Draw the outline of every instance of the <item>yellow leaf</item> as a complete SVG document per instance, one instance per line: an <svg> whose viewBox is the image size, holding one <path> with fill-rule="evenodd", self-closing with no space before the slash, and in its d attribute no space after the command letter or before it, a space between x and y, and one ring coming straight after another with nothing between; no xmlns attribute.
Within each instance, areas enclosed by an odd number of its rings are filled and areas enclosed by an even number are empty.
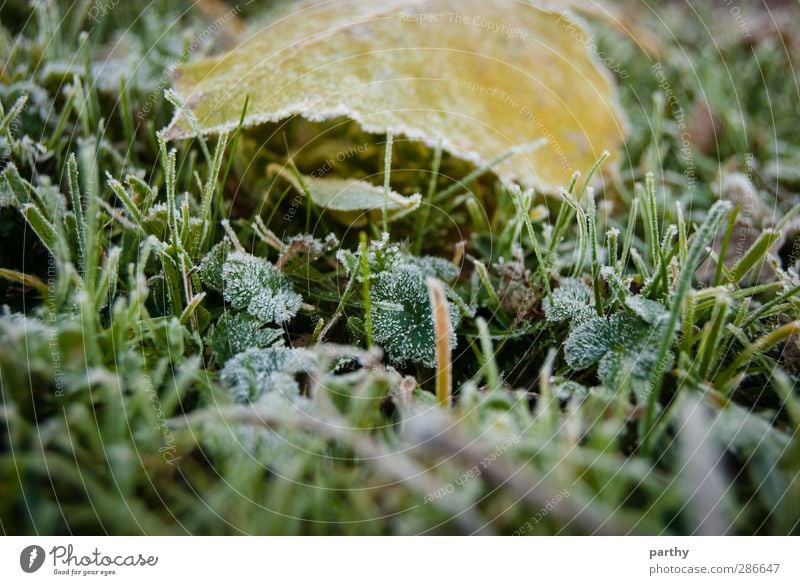
<svg viewBox="0 0 800 585"><path fill-rule="evenodd" d="M291 183L299 193L308 195L315 205L330 211L336 219L346 224L358 226L366 223L365 211L371 213L374 219L380 218L385 204L388 221L393 221L418 208L421 202L421 194L415 194L407 198L391 190L386 198L383 188L361 180L318 177L302 175L298 178L291 171L273 163L268 168L268 172L279 175Z"/></svg>
<svg viewBox="0 0 800 585"><path fill-rule="evenodd" d="M591 38L570 14L555 11L551 2L543 9L518 0L338 0L334 2L291 4L234 50L222 56L185 65L176 72L176 89L203 133L216 133L237 126L246 95L250 98L245 125L279 121L297 114L315 122L343 115L353 119L369 132L392 132L434 144L440 140L447 151L481 166L514 148L545 138L548 144L535 152L520 152L493 169L502 177L549 190L566 184L573 171L588 169L605 149L613 154L625 135L625 120L616 103L613 81L591 53ZM195 133L185 111L180 111L166 132L168 138L190 137Z"/></svg>

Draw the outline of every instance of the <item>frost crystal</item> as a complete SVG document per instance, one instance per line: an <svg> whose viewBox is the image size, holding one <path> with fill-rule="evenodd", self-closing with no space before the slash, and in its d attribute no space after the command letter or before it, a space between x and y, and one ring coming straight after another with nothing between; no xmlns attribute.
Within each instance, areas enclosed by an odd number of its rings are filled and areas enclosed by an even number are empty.
<svg viewBox="0 0 800 585"><path fill-rule="evenodd" d="M657 360L657 344L660 328L651 326L636 316L620 312L608 317L593 317L572 330L564 346L566 361L571 368L579 370L598 364L598 376L605 386L613 391L629 385L640 401L644 401L649 390L650 377Z"/></svg>
<svg viewBox="0 0 800 585"><path fill-rule="evenodd" d="M432 276L437 278L446 282L451 281L458 277L460 271L458 266L449 261L442 258L431 256L415 257L410 255L405 257L408 262L416 265L425 276Z"/></svg>
<svg viewBox="0 0 800 585"><path fill-rule="evenodd" d="M224 285L223 296L234 308L244 310L266 323L282 323L293 317L299 308L302 300L301 296L294 291L291 283L280 270L264 259L240 252L233 252L228 257L222 268L222 278Z"/></svg>
<svg viewBox="0 0 800 585"><path fill-rule="evenodd" d="M281 329L263 327L260 320L246 313L231 314L226 312L218 321L209 337L209 344L216 355L217 360L224 362L234 355L251 348L261 348L266 347L280 339L283 333Z"/></svg>
<svg viewBox="0 0 800 585"><path fill-rule="evenodd" d="M571 321L571 326L575 326L592 318L596 313L591 304L591 289L580 280L572 278L561 279L560 287L552 292L552 303L546 298L543 302L547 321L554 322L567 320Z"/></svg>
<svg viewBox="0 0 800 585"><path fill-rule="evenodd" d="M222 273L222 269L231 247L230 243L226 238L211 248L201 261L199 267L199 274L204 285L208 288L217 292L222 292L224 286Z"/></svg>
<svg viewBox="0 0 800 585"><path fill-rule="evenodd" d="M252 348L238 354L226 362L221 372L221 379L230 389L232 395L237 402L245 403L258 401L265 394L277 392L293 401L300 398L300 387L294 376L299 373L307 373L313 371L317 363L316 353L300 348L285 348L279 347L264 349Z"/></svg>
<svg viewBox="0 0 800 585"><path fill-rule="evenodd" d="M627 297L625 301L626 305L637 315L646 322L654 325L658 323L663 319L667 317L668 311L662 304L637 295Z"/></svg>
<svg viewBox="0 0 800 585"><path fill-rule="evenodd" d="M392 361L399 362L407 359L418 362L430 367L435 366L435 337L433 319L427 287L425 281L426 275L417 265L403 264L390 271L378 275L371 289L372 308L371 313L374 330L374 339L384 347ZM454 347L456 338L454 329L458 321L458 312L452 304L448 303L451 323L451 340Z"/></svg>

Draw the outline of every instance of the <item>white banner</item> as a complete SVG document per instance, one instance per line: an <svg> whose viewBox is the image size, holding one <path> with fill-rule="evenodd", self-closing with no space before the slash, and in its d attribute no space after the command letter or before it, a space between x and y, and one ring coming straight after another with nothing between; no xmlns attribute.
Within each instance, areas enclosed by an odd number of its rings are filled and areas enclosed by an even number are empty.
<svg viewBox="0 0 800 585"><path fill-rule="evenodd" d="M116 585L171 582L234 583L231 579L256 578L265 583L405 585L412 583L565 583L584 582L633 583L800 583L800 564L797 552L798 540L788 537L603 537L511 538L405 537L401 538L181 537L8 537L0 539L0 584L52 583L112 583Z"/></svg>

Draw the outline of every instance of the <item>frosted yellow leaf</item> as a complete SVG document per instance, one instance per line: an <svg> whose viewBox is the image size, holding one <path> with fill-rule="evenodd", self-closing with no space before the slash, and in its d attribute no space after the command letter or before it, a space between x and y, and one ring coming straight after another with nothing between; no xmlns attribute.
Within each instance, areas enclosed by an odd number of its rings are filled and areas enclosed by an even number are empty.
<svg viewBox="0 0 800 585"><path fill-rule="evenodd" d="M299 193L308 195L314 204L331 212L336 219L346 224L358 226L366 223L366 212L371 214L378 221L385 207L388 221L393 221L418 208L421 202L421 194L415 194L406 198L390 189L386 198L384 189L362 180L319 177L304 175L297 176L289 170L274 164L268 167L268 172L279 175L291 183Z"/></svg>
<svg viewBox="0 0 800 585"><path fill-rule="evenodd" d="M616 103L612 79L589 51L590 37L570 14L556 11L552 2L545 8L516 0L339 0L332 2L291 4L227 55L182 66L176 73L176 90L191 111L202 133L214 133L237 126L246 95L251 97L245 121L246 126L300 115L314 122L347 115L369 132L393 132L433 144L441 140L447 152L482 165L515 148L542 138L548 142L544 148L515 155L494 169L502 177L550 190L566 183L574 170L586 170L605 149L613 154L624 137L625 121ZM167 132L167 138L189 137L195 133L184 112L179 112Z"/></svg>

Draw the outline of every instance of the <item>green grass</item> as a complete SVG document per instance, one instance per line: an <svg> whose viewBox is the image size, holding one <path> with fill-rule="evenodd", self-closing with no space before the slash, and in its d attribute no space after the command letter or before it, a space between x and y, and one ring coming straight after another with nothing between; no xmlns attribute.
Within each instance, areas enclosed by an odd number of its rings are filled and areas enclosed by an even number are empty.
<svg viewBox="0 0 800 585"><path fill-rule="evenodd" d="M209 26L200 12L178 13L174 3L158 2L142 14L126 3L92 21L89 5L10 2L0 8L0 133L4 155L0 189L0 527L5 534L342 534L473 533L523 534L691 533L796 534L800 529L800 398L800 302L796 250L800 152L800 107L794 70L800 40L792 30L745 42L716 14L687 15L671 5L636 17L654 33L661 56L648 56L630 39L597 23L598 46L614 61L631 132L619 171L606 172L604 156L555 195L518 191L490 173L399 136L370 136L342 119L315 126L301 120L167 145L157 135L173 114L165 69L184 58L183 49ZM266 172L269 163L294 164L297 176L323 168L330 159L335 177L370 178L402 194L423 193L427 206L387 226L386 211L350 229ZM428 297L433 277L448 300L438 303L435 330ZM205 35L199 53L222 50L223 36ZM711 110L719 133L709 144L702 112ZM442 330L454 326L451 358L443 356ZM296 157L293 144L315 136ZM107 58L117 41L125 50ZM741 198L743 184L756 199Z"/></svg>

